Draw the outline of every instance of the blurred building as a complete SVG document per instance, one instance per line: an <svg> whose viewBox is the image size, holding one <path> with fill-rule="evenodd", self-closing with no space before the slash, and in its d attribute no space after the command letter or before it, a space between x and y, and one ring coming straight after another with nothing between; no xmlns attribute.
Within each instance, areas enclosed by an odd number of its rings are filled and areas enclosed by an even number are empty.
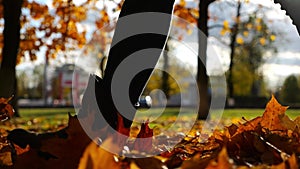
<svg viewBox="0 0 300 169"><path fill-rule="evenodd" d="M52 91L51 93L54 107L55 106L64 106L79 105L81 96L83 93L87 85L87 83L86 79L89 75L87 72L82 69L78 67L76 67L76 71L74 71L75 69L75 65L73 64L64 64L63 66L56 68L54 75L52 79Z"/></svg>

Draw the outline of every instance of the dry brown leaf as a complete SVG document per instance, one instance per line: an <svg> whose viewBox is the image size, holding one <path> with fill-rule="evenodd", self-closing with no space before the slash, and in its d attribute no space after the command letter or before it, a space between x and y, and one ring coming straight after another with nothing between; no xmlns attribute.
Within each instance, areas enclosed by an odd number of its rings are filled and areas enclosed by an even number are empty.
<svg viewBox="0 0 300 169"><path fill-rule="evenodd" d="M230 159L227 153L226 147L223 147L219 154L218 153L217 161L214 160L210 161L210 162L206 168L207 169L229 169L233 168L233 164L230 161Z"/></svg>
<svg viewBox="0 0 300 169"><path fill-rule="evenodd" d="M166 166L163 162L158 159L154 157L147 157L143 158L134 158L130 159L132 164L133 162L138 168L143 169L162 169L166 168Z"/></svg>
<svg viewBox="0 0 300 169"><path fill-rule="evenodd" d="M0 121L4 121L10 118L14 115L14 111L15 112L13 108L9 103L9 101L15 96L12 96L8 98L0 98Z"/></svg>
<svg viewBox="0 0 300 169"><path fill-rule="evenodd" d="M239 126L238 127L237 132L233 135L236 135L242 133L246 131L255 131L259 130L263 128L269 131L281 131L294 130L296 126L296 123L289 118L285 113L288 108L288 106L283 106L279 103L278 102L274 96L273 97L273 94L271 99L267 104L265 110L262 117L257 117Z"/></svg>
<svg viewBox="0 0 300 169"><path fill-rule="evenodd" d="M290 126L292 122L285 114L285 113L288 108L288 106L283 106L280 104L278 102L273 95L270 101L269 101L267 105L264 113L260 122L262 127L266 128L271 131L274 131L279 130L277 131L283 130L287 130L288 128L286 127L293 127L295 126Z"/></svg>
<svg viewBox="0 0 300 169"><path fill-rule="evenodd" d="M0 167L3 166L12 166L13 165L11 152L2 152L4 153L0 153Z"/></svg>
<svg viewBox="0 0 300 169"><path fill-rule="evenodd" d="M283 169L287 168L292 169L297 169L299 168L298 165L297 159L295 154L293 154L289 159L288 157L287 161L285 161L277 165L275 165L271 166L271 169Z"/></svg>
<svg viewBox="0 0 300 169"><path fill-rule="evenodd" d="M183 169L192 169L205 168L210 162L210 160L214 159L215 156L204 156L203 158L203 155L199 153L196 154L196 155L192 157L192 159L184 161L183 162L181 166L179 166ZM176 168L172 166L171 166L170 168Z"/></svg>
<svg viewBox="0 0 300 169"><path fill-rule="evenodd" d="M116 162L114 154L104 149L100 146L98 146L95 142L91 142L87 147L84 152L82 157L81 157L78 169L118 169L120 168L120 164ZM120 147L113 142L113 138L109 137L102 143L104 147L113 149L113 151L119 151Z"/></svg>
<svg viewBox="0 0 300 169"><path fill-rule="evenodd" d="M86 147L91 141L82 128L76 116L75 117L69 116L69 120L68 127L56 132L39 134L37 136L41 144L35 147L29 146L31 147L29 151L19 155L14 163L14 169L25 169L23 168L38 169L42 168L45 169L51 169L55 168L58 169L77 168L81 157L83 152Z"/></svg>
<svg viewBox="0 0 300 169"><path fill-rule="evenodd" d="M294 153L288 160L288 161L290 168L291 169L298 169L299 167L296 156Z"/></svg>
<svg viewBox="0 0 300 169"><path fill-rule="evenodd" d="M248 121L245 123L239 126L236 132L237 133L232 134L232 136L242 133L246 131L253 131L258 127L260 127L260 123L262 119L261 117L257 117L253 119L249 121Z"/></svg>
<svg viewBox="0 0 300 169"><path fill-rule="evenodd" d="M139 133L136 140L135 141L134 146L134 150L136 150L140 152L147 152L151 151L152 147L153 137L153 128L152 130L149 126L149 122L148 120L144 123L142 123L140 132Z"/></svg>
<svg viewBox="0 0 300 169"><path fill-rule="evenodd" d="M20 155L29 151L30 149L30 147L27 143L27 145L24 149L22 148L16 144L14 144L14 147L17 155Z"/></svg>

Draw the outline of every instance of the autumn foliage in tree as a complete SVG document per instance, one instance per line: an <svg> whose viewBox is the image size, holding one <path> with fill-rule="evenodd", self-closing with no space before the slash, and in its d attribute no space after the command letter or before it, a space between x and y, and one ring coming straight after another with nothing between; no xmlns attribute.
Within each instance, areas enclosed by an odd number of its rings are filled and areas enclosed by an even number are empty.
<svg viewBox="0 0 300 169"><path fill-rule="evenodd" d="M112 22L116 18L114 18L108 14L112 12L118 12L121 8L123 1L115 2L115 7L110 12L105 6L101 9L96 7L97 1L92 0L88 0L80 4L75 4L73 0L53 0L51 6L39 2L26 0L23 3L21 19L21 36L20 49L17 60L17 63L21 63L24 57L28 57L33 61L37 59L37 54L41 49L43 47L47 47L46 54L46 58L55 58L59 52L74 50L83 47L86 43L86 29L82 29L81 24L87 20L88 11L93 11L101 17L95 21L95 25L100 29ZM174 11L175 15L185 19L191 23L196 23L197 14L198 10L194 8L185 8L186 2L182 0L176 5ZM0 5L0 18L3 18L3 6ZM0 45L3 46L3 34L0 37Z"/></svg>
<svg viewBox="0 0 300 169"><path fill-rule="evenodd" d="M37 59L37 55L45 56L45 62L48 64L49 59L55 59L59 55L69 58L68 51L77 50L83 47L86 43L86 29L81 23L87 20L88 12L100 13L100 17L95 21L95 25L100 26L99 23L104 24L110 22L105 7L101 8L97 8L96 5L97 1L90 0L77 5L71 0L66 1L62 0L53 0L51 5L39 3L35 1L28 1L16 0L15 2L4 0L0 4L0 18L7 16L5 21L1 23L4 28L4 32L0 36L0 46L4 47L0 55L1 65L1 79L5 76L6 80L2 80L0 94L3 97L9 97L14 95L13 101L13 106L17 112L17 84L15 70L15 66L25 60L35 61ZM19 7L16 3L17 1L20 6Z"/></svg>

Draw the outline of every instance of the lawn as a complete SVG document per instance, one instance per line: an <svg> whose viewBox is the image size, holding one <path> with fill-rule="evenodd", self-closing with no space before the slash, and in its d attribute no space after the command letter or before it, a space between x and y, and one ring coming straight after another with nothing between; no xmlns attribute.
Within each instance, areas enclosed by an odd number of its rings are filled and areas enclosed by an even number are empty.
<svg viewBox="0 0 300 169"><path fill-rule="evenodd" d="M20 108L20 116L21 116L25 118L30 117L28 118L32 117L49 116L58 116L67 117L68 112L69 112L74 115L75 111L73 108Z"/></svg>
<svg viewBox="0 0 300 169"><path fill-rule="evenodd" d="M69 112L73 115L75 114L75 110L72 108L30 108L32 109L26 108L21 108L20 110L20 114L22 118L26 119L42 117L47 118L60 119L66 119ZM255 117L263 115L264 109L226 109L222 112L222 119L229 119L240 118L244 117L247 119L251 119ZM154 111L150 112L146 112L146 110L141 110L139 114L137 114L137 118L147 118L154 119L161 115L161 109L155 109ZM163 118L167 118L176 116L178 113L178 109L176 108L167 108L164 113L162 117ZM291 119L293 119L298 116L300 116L300 109L288 109L286 113ZM187 109L182 111L188 116L192 114L192 112ZM212 114L212 118L214 118L214 114Z"/></svg>
<svg viewBox="0 0 300 169"><path fill-rule="evenodd" d="M75 114L75 110L72 108L42 108L28 109L23 108L19 110L22 118L11 120L15 127L20 127L31 130L39 132L51 131L63 127L67 125L68 119L68 113ZM230 125L231 123L246 122L241 118L243 117L248 120L258 116L262 115L264 111L263 109L226 109L223 111L221 110L211 113L211 121L218 120L224 125ZM176 108L167 108L162 115L162 109L156 109L150 112L142 110L136 114L135 121L139 122L146 121L148 118L151 121L156 120L149 125L153 127L159 124L169 124L173 123L176 119L179 110ZM189 109L182 109L182 123L188 122L195 118L195 114ZM300 109L291 109L287 111L288 116L292 119L300 115ZM133 123L137 125L139 124Z"/></svg>
<svg viewBox="0 0 300 169"><path fill-rule="evenodd" d="M53 131L66 126L68 122L68 113L75 114L75 112L73 108L20 108L19 111L21 118L14 118L9 121L4 122L0 123L0 128L2 128L10 130L13 128L22 128L33 131L38 132L42 132Z"/></svg>

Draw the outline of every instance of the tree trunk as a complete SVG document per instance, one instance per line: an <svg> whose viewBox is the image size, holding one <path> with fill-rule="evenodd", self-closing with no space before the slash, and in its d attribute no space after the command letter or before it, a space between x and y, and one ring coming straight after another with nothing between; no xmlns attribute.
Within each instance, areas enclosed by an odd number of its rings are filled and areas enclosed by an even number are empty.
<svg viewBox="0 0 300 169"><path fill-rule="evenodd" d="M15 116L19 116L17 102L17 91L16 70L15 70L20 38L20 21L21 9L23 1L21 0L3 0L4 14L4 29L3 33L4 39L4 45L2 51L2 60L0 70L0 97L4 97L6 98L10 97L14 94L14 97L11 103L15 110Z"/></svg>
<svg viewBox="0 0 300 169"><path fill-rule="evenodd" d="M238 33L239 19L240 15L241 3L242 2L238 1L237 16L236 14L237 21L234 25L232 29L232 32L230 46L231 51L230 54L230 63L228 73L228 79L227 77L228 83L228 87L229 99L233 99L234 92L233 79L233 73L234 59L236 43L236 40Z"/></svg>
<svg viewBox="0 0 300 169"><path fill-rule="evenodd" d="M198 27L200 31L198 34L199 52L198 50L199 55L198 60L198 64L197 77L196 77L199 88L200 103L199 106L198 115L198 119L206 119L208 115L210 103L209 102L208 85L208 81L209 79L207 73L206 67L207 47L208 27L207 22L208 24L208 8L210 3L214 2L214 0L200 0L199 5L199 10Z"/></svg>
<svg viewBox="0 0 300 169"><path fill-rule="evenodd" d="M170 95L169 77L169 75L167 71L168 71L169 67L169 57L167 53L164 53L163 56L164 60L163 65L163 69L164 71L162 73L162 86L161 86L163 91L164 91L166 98L169 99ZM168 43L168 39L166 45L165 50L167 51L169 50Z"/></svg>

